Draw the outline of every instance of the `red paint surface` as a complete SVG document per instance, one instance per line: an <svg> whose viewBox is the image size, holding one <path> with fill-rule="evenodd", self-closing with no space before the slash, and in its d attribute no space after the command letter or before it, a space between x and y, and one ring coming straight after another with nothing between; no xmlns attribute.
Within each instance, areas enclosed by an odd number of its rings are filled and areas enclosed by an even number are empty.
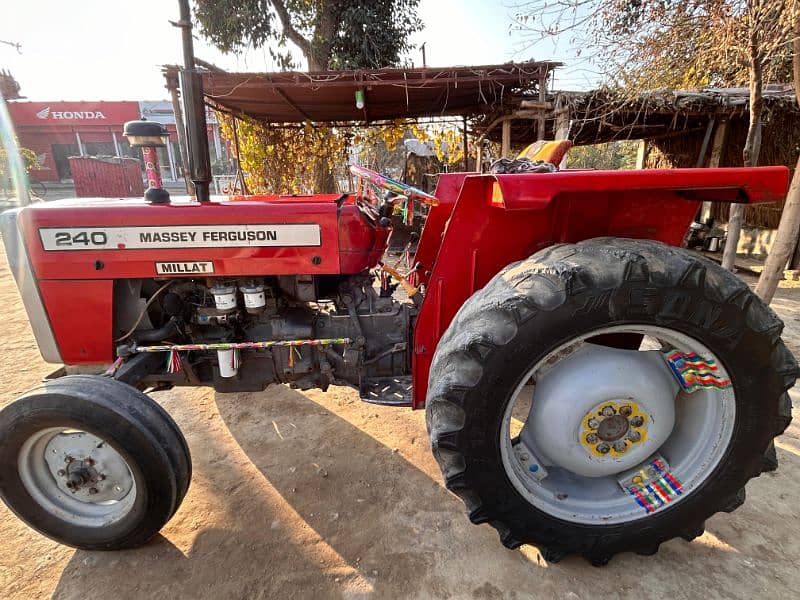
<svg viewBox="0 0 800 600"><path fill-rule="evenodd" d="M39 287L62 359L65 364L96 364L113 362L112 318L112 300L113 282L108 279L103 280L39 281Z"/></svg>
<svg viewBox="0 0 800 600"><path fill-rule="evenodd" d="M422 262L422 272L430 271L427 292L415 325L413 362L413 408L424 407L430 365L439 340L458 310L471 295L509 263L526 258L538 250L556 243L573 242L604 236L654 239L673 245L680 245L701 200L739 201L751 203L779 201L785 194L788 183L788 170L783 167L752 168L616 171L566 171L550 174L464 176L460 173L442 177L436 195L442 203L442 212L423 231L416 260ZM492 183L499 182L504 198L503 205L491 205ZM443 228L441 220L453 203L452 216Z"/></svg>

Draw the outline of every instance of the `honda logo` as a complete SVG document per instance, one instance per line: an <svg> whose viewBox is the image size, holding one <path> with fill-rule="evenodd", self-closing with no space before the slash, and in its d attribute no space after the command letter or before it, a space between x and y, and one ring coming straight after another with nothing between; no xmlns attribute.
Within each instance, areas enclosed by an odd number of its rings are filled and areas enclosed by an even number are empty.
<svg viewBox="0 0 800 600"><path fill-rule="evenodd" d="M85 110L79 111L51 111L50 107L46 107L36 113L36 117L40 119L71 120L104 120L108 118L100 111Z"/></svg>

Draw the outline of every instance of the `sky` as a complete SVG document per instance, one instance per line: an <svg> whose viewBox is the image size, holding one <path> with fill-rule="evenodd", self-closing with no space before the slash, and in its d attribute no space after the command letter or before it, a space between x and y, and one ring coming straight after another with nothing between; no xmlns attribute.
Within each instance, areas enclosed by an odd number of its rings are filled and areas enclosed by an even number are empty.
<svg viewBox="0 0 800 600"><path fill-rule="evenodd" d="M0 40L21 44L21 53L11 46L0 43L0 67L11 71L21 86L21 94L32 100L155 100L168 98L159 66L165 64L182 64L179 30L168 23L178 17L178 6L175 0L0 0ZM510 31L514 9L512 0L420 0L419 13L425 28L411 40L417 46L425 41L428 66L478 65L528 60L569 60L569 48L557 47L547 40L531 48L519 33ZM254 71L277 70L265 49L250 50L241 56L224 55L201 39L195 39L195 55L230 71ZM556 84L560 89L587 89L594 81L589 73L575 65L557 72ZM410 53L414 64L421 67L421 51Z"/></svg>

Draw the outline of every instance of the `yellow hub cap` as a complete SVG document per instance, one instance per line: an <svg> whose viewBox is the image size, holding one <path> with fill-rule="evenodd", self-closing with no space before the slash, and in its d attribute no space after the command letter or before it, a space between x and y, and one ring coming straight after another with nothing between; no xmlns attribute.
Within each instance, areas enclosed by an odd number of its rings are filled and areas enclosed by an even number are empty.
<svg viewBox="0 0 800 600"><path fill-rule="evenodd" d="M583 419L579 434L579 442L593 455L601 458L610 456L617 457L624 455L632 446L645 442L647 438L647 415L641 411L637 404L630 400L618 401L610 401L601 403L588 412Z"/></svg>

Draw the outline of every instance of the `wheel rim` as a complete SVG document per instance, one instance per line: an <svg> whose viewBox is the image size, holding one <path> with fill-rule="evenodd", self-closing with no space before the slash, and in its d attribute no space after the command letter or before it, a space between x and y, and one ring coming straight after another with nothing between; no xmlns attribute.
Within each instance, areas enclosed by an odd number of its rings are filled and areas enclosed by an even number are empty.
<svg viewBox="0 0 800 600"><path fill-rule="evenodd" d="M612 524L638 520L681 502L708 479L724 455L733 433L736 412L734 391L723 365L705 345L690 337L670 329L646 325L625 325L596 330L574 339L546 355L527 372L511 396L502 418L500 447L503 466L513 485L532 506L565 521L589 524ZM714 373L687 392L669 364L695 352L701 373ZM619 349L587 341L599 335L637 334L642 339L638 349Z"/></svg>
<svg viewBox="0 0 800 600"><path fill-rule="evenodd" d="M134 504L137 490L134 476L127 462L108 442L88 432L63 428L48 428L31 435L22 446L18 456L18 472L23 485L35 502L50 514L72 525L87 527L104 527L119 521L129 513Z"/></svg>

